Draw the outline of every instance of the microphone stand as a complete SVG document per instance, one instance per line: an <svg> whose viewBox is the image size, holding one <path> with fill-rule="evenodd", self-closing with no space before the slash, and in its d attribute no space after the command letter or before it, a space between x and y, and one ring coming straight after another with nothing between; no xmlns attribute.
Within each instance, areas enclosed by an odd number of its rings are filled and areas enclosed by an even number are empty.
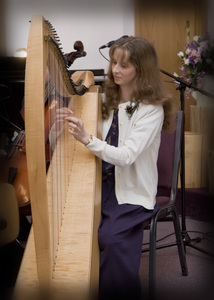
<svg viewBox="0 0 214 300"><path fill-rule="evenodd" d="M185 188L185 133L184 135L185 129L184 130L185 117L183 120L182 145L181 148L181 165L180 169L181 189L181 194L182 214L181 213L182 221L182 235L184 243L184 246L189 246L204 253L213 257L214 257L214 255L197 246L192 244L192 242L197 242L201 241L201 240L200 236L194 239L190 239L186 229L186 209ZM205 91L194 86L192 84L185 81L181 78L173 75L161 69L160 70L161 72L170 77L174 79L179 85L177 89L178 90L180 91L180 97L181 109L184 113L185 105L185 98L184 94L186 87L194 89L207 96L214 99L214 95L211 94L206 91Z"/></svg>

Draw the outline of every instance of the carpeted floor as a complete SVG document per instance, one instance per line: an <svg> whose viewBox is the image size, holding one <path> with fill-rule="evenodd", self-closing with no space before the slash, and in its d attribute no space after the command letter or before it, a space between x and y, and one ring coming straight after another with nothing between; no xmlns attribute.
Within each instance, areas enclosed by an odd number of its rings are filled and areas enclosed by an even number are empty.
<svg viewBox="0 0 214 300"><path fill-rule="evenodd" d="M186 256L188 269L189 273L188 276L182 276L178 253L176 246L166 248L157 250L156 263L156 300L204 300L213 299L214 273L214 257L206 254L189 246L186 246ZM188 236L192 239L198 237L202 240L195 245L214 255L214 224L188 218L186 218L185 223ZM16 274L17 265L10 259L15 257L11 254L8 258L10 262L7 268L9 282L7 279L6 273L1 270L0 274L4 277L1 278L0 299L3 300L11 300L10 295ZM157 239L165 239L157 244L166 243L170 243L175 241L173 226L171 222L166 223L159 223ZM142 300L148 300L148 252L142 254L140 273L142 279L143 295ZM20 247L16 242L11 249L19 255L20 252ZM145 230L144 237L144 243L147 243L149 239L149 234L148 230ZM16 263L20 260L17 254ZM7 257L9 253L7 250ZM5 297L3 296L6 291ZM14 267L12 268L12 263Z"/></svg>
<svg viewBox="0 0 214 300"><path fill-rule="evenodd" d="M192 242L191 245L195 245L203 250L207 251L211 254L210 256L190 246L186 246L186 255L188 270L188 276L182 276L178 253L177 250L177 246L157 250L156 263L156 294L157 300L170 300L168 299L177 300L199 300L204 299L208 300L214 298L213 293L214 279L214 259L211 255L214 255L214 224L202 222L188 218L182 222L184 224L187 232L187 236L191 239L200 237L198 238L202 240L196 244ZM142 256L140 272L142 280L144 299L148 299L148 252L144 252ZM175 241L174 235L169 235L174 232L173 230L173 226L171 222L158 224L158 234L157 239L160 239L168 235L170 236L158 243L170 243ZM145 231L144 236L144 243L148 242L148 231Z"/></svg>

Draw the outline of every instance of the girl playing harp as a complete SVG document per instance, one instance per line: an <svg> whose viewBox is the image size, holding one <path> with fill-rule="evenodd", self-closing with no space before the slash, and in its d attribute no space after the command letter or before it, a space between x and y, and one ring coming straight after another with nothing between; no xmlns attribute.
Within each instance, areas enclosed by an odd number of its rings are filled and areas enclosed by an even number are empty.
<svg viewBox="0 0 214 300"><path fill-rule="evenodd" d="M157 168L156 164L160 142L161 130L169 127L172 108L172 100L166 92L160 75L156 52L152 44L143 38L127 37L113 44L110 48L110 62L108 74L108 80L105 87L105 99L103 105L103 141L92 135L85 130L83 121L75 117L75 111L65 108L58 111L57 122L61 123L68 122L69 133L95 155L102 159L102 198L101 219L99 228L100 266L100 272L99 287L101 300L106 299L141 299L141 286L139 272L143 234L143 222L150 218L157 210L156 200L157 184Z"/></svg>

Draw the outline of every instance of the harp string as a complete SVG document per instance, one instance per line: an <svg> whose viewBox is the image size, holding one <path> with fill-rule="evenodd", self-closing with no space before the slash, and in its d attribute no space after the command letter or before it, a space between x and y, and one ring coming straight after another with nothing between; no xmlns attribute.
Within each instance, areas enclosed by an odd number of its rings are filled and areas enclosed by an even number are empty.
<svg viewBox="0 0 214 300"><path fill-rule="evenodd" d="M53 149L51 144L50 151L50 167L49 171L51 180L50 181L50 189L51 207L51 215L50 222L53 224L50 227L52 242L51 244L53 256L52 257L52 265L54 268L54 259L56 255L56 231L57 233L56 226L56 202L57 190L55 185L53 185L53 182L56 182L57 179L54 177L58 175L57 174L54 149ZM56 81L54 75L54 63L53 56L49 55L51 50L47 43L47 57L48 61L47 63L48 77L49 75L48 81L48 85L49 85L53 84L54 88L52 93L48 98L48 107L50 108L49 113L50 113L49 118L49 122L50 122L49 126L50 130L55 121L55 107L57 104L57 100L55 96L56 94ZM55 126L56 131L57 130L57 126ZM53 148L56 148L56 144L55 147ZM50 203L50 198L49 201Z"/></svg>
<svg viewBox="0 0 214 300"><path fill-rule="evenodd" d="M51 91L51 95L48 99L49 113L49 128L51 129L56 117L56 110L66 106L72 109L76 117L81 118L81 108L79 96L84 94L93 82L90 72L77 74L74 81L68 75L68 71L66 67L66 62L58 44L59 40L55 32L48 22L46 20L46 25L48 28L48 36L45 36L44 39L47 45L47 67L49 76L48 85L48 91ZM50 164L51 168L50 172L51 176L50 190L51 198L49 201L52 212L50 215L50 219L52 223L51 230L50 229L51 234L53 259L53 271L60 241L60 233L63 220L63 215L66 204L67 191L70 180L70 176L69 175L72 169L73 159L75 151L78 151L75 140L69 135L67 128L67 124L64 124L63 129L56 142L55 148L50 147L50 151L49 156L51 160ZM56 130L61 130L57 124L56 125Z"/></svg>
<svg viewBox="0 0 214 300"><path fill-rule="evenodd" d="M64 124L62 133L59 138L60 139L60 143L57 142L54 152L50 146L51 153L49 154L51 158L51 181L52 209L53 213L52 220L52 224L53 232L52 230L53 252L53 258L57 258L57 253L58 247L60 240L60 232L63 220L63 213L65 206L67 191L69 182L69 178L70 166L72 165L70 155L69 157L70 146L71 146L68 142L69 138L68 133L67 126L68 125ZM48 81L49 85L53 84L54 86L53 93L52 97L49 97L49 107L54 107L50 110L50 114L49 121L50 119L49 129L55 122L56 114L56 110L68 106L69 101L71 97L67 97L67 93L65 89L65 86L62 81L62 76L59 75L61 71L60 66L58 59L54 54L53 48L48 47L48 64L50 72L50 77L54 79ZM73 107L70 102L70 107L73 108ZM58 131L58 126L55 124ZM53 265L54 267L54 260Z"/></svg>
<svg viewBox="0 0 214 300"><path fill-rule="evenodd" d="M60 181L59 183L60 177L60 164L59 166L60 160L60 151L59 151L57 143L56 143L53 155L52 154L51 164L52 168L51 179L51 192L52 196L51 198L53 214L52 217L52 226L53 230L52 234L53 248L53 266L55 265L54 262L57 255L57 251L59 242L60 218ZM54 117L53 123L55 123L56 109L60 108L60 104L57 98L57 94L56 91L58 90L60 94L59 85L59 83L57 74L58 70L57 68L57 64L55 61L56 58L52 55L49 54L49 64L50 68L51 78L53 78L55 90L54 88L54 98L57 104L54 108L54 112L52 115L53 119ZM52 49L48 47L49 51L47 52L51 53ZM55 124L56 128L56 130L58 130L58 126L59 125Z"/></svg>

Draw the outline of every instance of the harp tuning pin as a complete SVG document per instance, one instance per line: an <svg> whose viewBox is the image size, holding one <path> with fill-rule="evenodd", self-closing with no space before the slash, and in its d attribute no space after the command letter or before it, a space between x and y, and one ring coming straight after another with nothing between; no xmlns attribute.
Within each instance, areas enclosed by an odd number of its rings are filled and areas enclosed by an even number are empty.
<svg viewBox="0 0 214 300"><path fill-rule="evenodd" d="M52 27L52 25L50 21L46 20L46 24L47 23L49 27Z"/></svg>

